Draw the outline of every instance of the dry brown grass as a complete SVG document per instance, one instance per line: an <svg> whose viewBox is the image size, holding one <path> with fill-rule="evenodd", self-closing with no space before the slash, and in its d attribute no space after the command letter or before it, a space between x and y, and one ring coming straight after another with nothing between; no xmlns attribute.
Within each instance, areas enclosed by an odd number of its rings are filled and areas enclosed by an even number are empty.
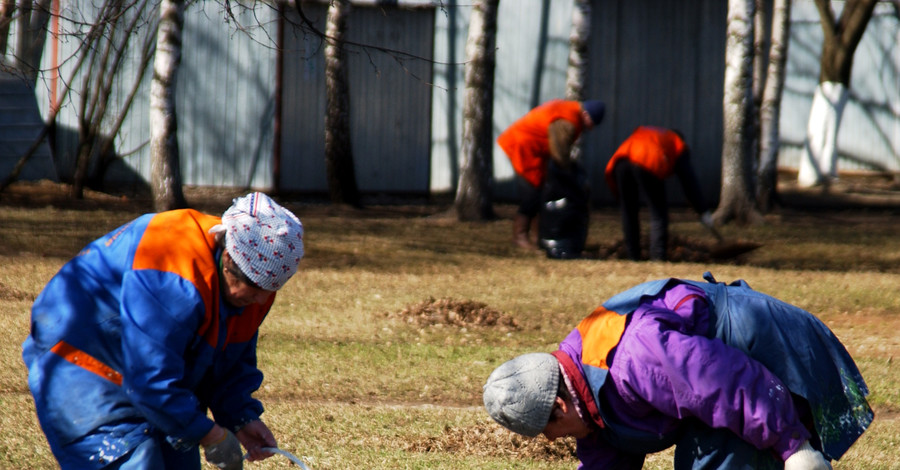
<svg viewBox="0 0 900 470"><path fill-rule="evenodd" d="M543 461L575 461L575 443L573 439L560 439L552 443L539 439L527 438L510 432L495 423L479 423L468 427L446 427L440 435L427 437L407 443L405 449L411 452L438 452L485 457L514 458L521 458L525 457Z"/></svg>
<svg viewBox="0 0 900 470"><path fill-rule="evenodd" d="M283 289L261 332L259 354L266 380L258 395L268 408L265 417L285 450L304 456L314 469L377 468L573 468L572 443L522 439L500 429L482 412L480 390L485 378L499 363L524 351L549 350L582 318L608 297L636 283L666 276L697 278L707 269L724 281L743 278L755 288L815 312L836 332L857 360L872 391L871 398L877 421L836 469L897 469L900 428L900 295L900 219L893 207L848 207L829 211L783 208L762 226L721 228L726 239L759 243L760 248L730 260L713 259L708 250L716 243L685 210L673 210L672 236L682 255L667 263L625 261L614 255L620 238L617 213L605 208L592 214L589 242L605 255L597 259L558 261L514 249L509 245L511 206L497 205L501 220L483 223L458 223L440 206L384 206L358 210L289 200L284 202L300 216L307 230L307 252L299 275ZM55 187L19 188L20 193L0 195L0 325L10 338L0 344L0 415L0 468L55 468L36 422L19 348L28 331L28 309L33 299L57 269L87 242L150 208L145 202L95 194L84 204L65 201ZM209 213L222 212L235 194L193 194L197 206ZM649 457L645 468L670 468L670 452ZM288 461L274 458L247 468L283 468Z"/></svg>

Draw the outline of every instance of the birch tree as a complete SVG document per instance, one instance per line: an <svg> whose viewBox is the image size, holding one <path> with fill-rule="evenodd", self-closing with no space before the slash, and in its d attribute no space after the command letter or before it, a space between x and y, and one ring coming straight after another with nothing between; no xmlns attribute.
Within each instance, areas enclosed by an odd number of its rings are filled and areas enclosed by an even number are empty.
<svg viewBox="0 0 900 470"><path fill-rule="evenodd" d="M569 50L566 86L566 96L568 100L585 101L585 87L587 79L588 55L588 46L590 41L591 15L591 7L590 0L575 0L571 17L572 24L569 39Z"/></svg>
<svg viewBox="0 0 900 470"><path fill-rule="evenodd" d="M781 100L785 79L785 69L789 40L791 0L774 0L772 11L770 42L767 55L768 60L762 62L766 69L761 99L758 112L759 116L759 165L757 173L756 199L758 208L764 212L771 210L777 197L777 158L779 147L779 120Z"/></svg>
<svg viewBox="0 0 900 470"><path fill-rule="evenodd" d="M492 204L492 187L493 165L492 159L493 141L492 123L494 74L498 0L476 0L471 13L466 48L465 89L463 109L463 136L460 160L460 172L455 201L455 208L460 221L489 220L496 217Z"/></svg>
<svg viewBox="0 0 900 470"><path fill-rule="evenodd" d="M0 55L4 55L6 54L9 42L9 35L10 29L13 19L13 14L15 11L15 0L0 0Z"/></svg>
<svg viewBox="0 0 900 470"><path fill-rule="evenodd" d="M754 0L729 0L728 6L726 40L726 63L724 87L723 111L724 129L722 157L722 182L719 206L713 215L718 224L734 220L740 223L756 222L760 216L756 209L753 197L752 169L753 143L753 75L754 23L755 5Z"/></svg>
<svg viewBox="0 0 900 470"><path fill-rule="evenodd" d="M853 57L878 0L846 0L840 17L836 19L830 0L815 0L821 21L821 25L824 35L820 63L819 82L815 91L808 121L806 139L798 173L798 185L806 187L821 185L827 185L829 179L837 177L837 137L843 111L848 100Z"/></svg>
<svg viewBox="0 0 900 470"><path fill-rule="evenodd" d="M22 0L18 4L13 0L3 0L0 4L0 55L5 54L10 45L10 39L9 35L12 22L16 22L16 35L14 39L12 63L13 68L34 85L38 77L39 68L47 33L47 25L51 15L51 0Z"/></svg>
<svg viewBox="0 0 900 470"><path fill-rule="evenodd" d="M585 88L587 80L588 60L588 46L590 41L591 17L591 9L590 0L574 0L571 20L572 24L569 39L569 50L566 85L566 99L582 102L586 99ZM573 146L571 155L574 160L580 160L583 149L583 139L578 139L577 143Z"/></svg>
<svg viewBox="0 0 900 470"><path fill-rule="evenodd" d="M178 141L175 97L177 73L181 60L182 31L184 22L184 0L161 0L160 5L160 18L158 27L153 79L151 80L149 122L150 127L151 187L155 210L162 211L186 207L187 204L183 194Z"/></svg>
<svg viewBox="0 0 900 470"><path fill-rule="evenodd" d="M325 119L325 159L329 193L332 202L360 206L360 197L356 181L351 141L349 83L344 42L347 26L347 18L351 10L350 0L333 0L328 9L326 24L326 40L325 53L327 108Z"/></svg>

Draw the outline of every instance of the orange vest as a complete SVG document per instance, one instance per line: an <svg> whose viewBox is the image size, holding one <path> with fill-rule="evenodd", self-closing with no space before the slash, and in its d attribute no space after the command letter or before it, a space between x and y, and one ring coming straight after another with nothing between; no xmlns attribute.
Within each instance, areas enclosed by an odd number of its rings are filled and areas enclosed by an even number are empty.
<svg viewBox="0 0 900 470"><path fill-rule="evenodd" d="M581 103L577 101L571 101L556 99L547 102L535 108L510 126L498 137L497 142L507 155L515 171L532 185L538 187L543 183L547 169L547 161L550 155L548 128L551 123L559 119L564 119L572 123L576 129L576 137L583 131L583 122L581 116Z"/></svg>
<svg viewBox="0 0 900 470"><path fill-rule="evenodd" d="M674 131L660 127L646 126L640 126L621 144L610 159L605 170L605 177L613 194L617 194L613 170L615 166L621 159L625 159L651 173L661 180L666 178L673 173L675 164L688 146Z"/></svg>

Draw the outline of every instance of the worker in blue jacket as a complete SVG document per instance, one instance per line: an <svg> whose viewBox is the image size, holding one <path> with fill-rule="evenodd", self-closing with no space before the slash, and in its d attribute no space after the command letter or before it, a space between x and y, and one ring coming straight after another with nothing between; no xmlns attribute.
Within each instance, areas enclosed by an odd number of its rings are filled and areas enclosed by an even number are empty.
<svg viewBox="0 0 900 470"><path fill-rule="evenodd" d="M260 418L264 407L252 396L264 378L257 366L256 350L259 328L274 300L275 294L296 271L303 254L303 226L298 218L263 193L252 193L236 199L221 218L186 209L143 215L86 246L51 279L32 306L31 333L23 345L23 355L39 421L54 455L63 469L135 468L200 469L200 446L207 461L222 469L241 469L245 448L250 461L273 455L262 448L277 447L275 438Z"/></svg>

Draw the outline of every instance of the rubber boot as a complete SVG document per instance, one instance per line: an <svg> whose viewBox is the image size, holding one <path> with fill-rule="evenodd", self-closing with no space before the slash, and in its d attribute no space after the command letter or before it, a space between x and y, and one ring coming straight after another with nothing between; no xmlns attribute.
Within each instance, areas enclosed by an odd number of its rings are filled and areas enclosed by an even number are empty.
<svg viewBox="0 0 900 470"><path fill-rule="evenodd" d="M513 223L513 243L520 248L527 249L536 249L537 245L532 243L528 236L533 218L527 216L522 214L516 213Z"/></svg>

